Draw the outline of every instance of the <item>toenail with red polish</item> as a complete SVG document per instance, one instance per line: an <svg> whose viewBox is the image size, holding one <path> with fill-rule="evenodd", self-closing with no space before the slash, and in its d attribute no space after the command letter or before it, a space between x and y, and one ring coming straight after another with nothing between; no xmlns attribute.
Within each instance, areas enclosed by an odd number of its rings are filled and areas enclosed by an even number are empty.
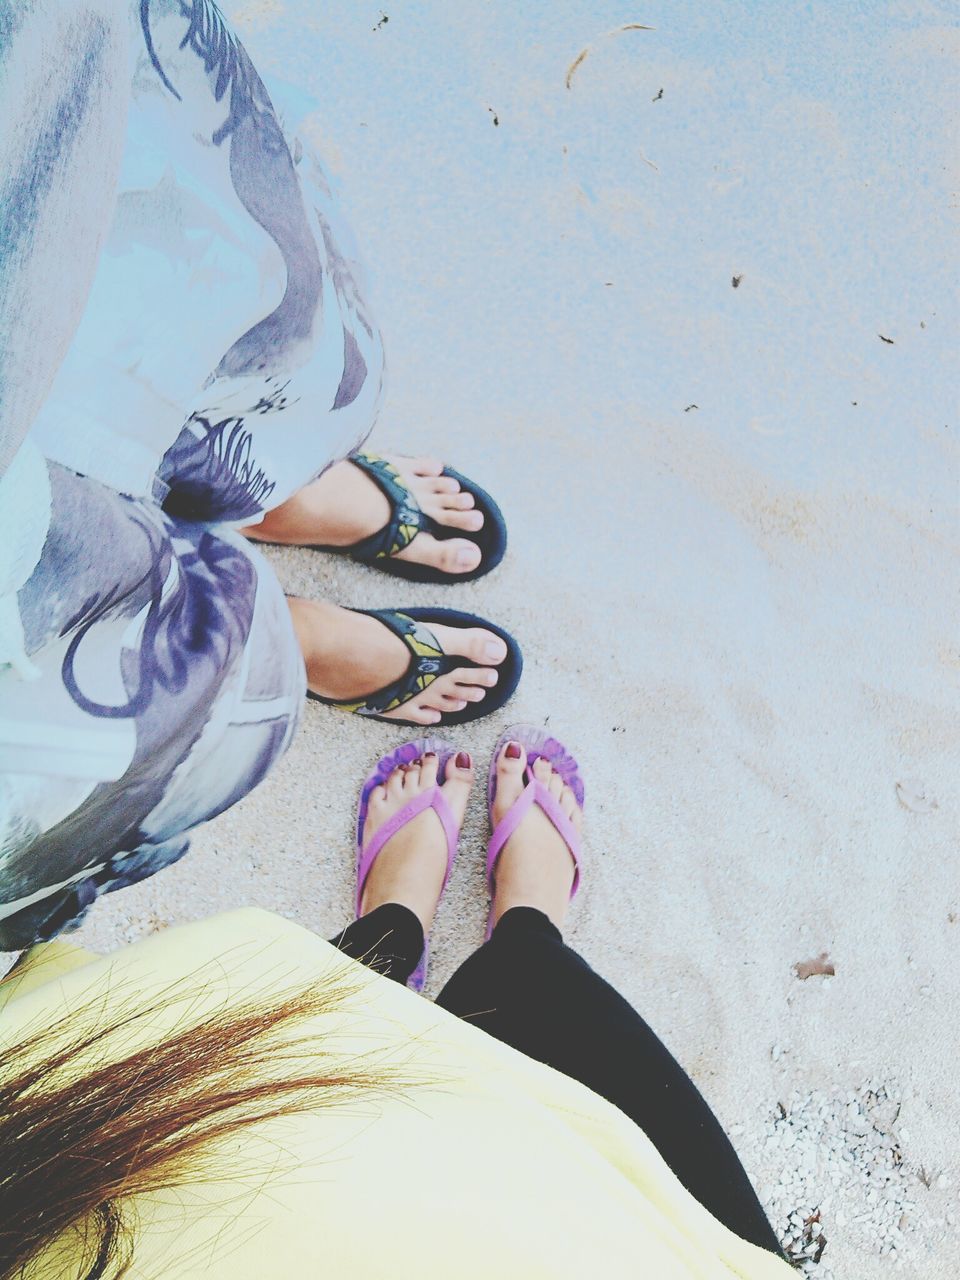
<svg viewBox="0 0 960 1280"><path fill-rule="evenodd" d="M512 759L519 759L521 756L521 748L519 743L513 742L509 742L506 747L505 754L506 757Z"/></svg>
<svg viewBox="0 0 960 1280"><path fill-rule="evenodd" d="M458 768L465 769L469 769L472 764L471 755L465 751L460 751L456 757L456 764Z"/></svg>

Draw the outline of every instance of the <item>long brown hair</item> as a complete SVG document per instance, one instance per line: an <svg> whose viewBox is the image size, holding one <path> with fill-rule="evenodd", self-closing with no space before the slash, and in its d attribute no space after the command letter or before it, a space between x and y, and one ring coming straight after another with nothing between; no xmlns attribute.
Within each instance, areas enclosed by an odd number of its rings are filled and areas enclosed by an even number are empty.
<svg viewBox="0 0 960 1280"><path fill-rule="evenodd" d="M249 1125L373 1093L396 1093L417 1083L392 1051L376 1051L343 1061L325 1047L320 1033L291 1036L290 1027L343 1007L363 986L338 974L334 980L217 1012L145 1048L112 1059L108 1040L185 996L182 988L172 988L148 1004L128 998L81 1035L69 1033L76 1014L0 1050L0 1280L15 1280L48 1246L72 1228L77 1242L77 1280L119 1280L131 1266L135 1235L123 1216L123 1200L203 1178L207 1146ZM100 998L78 1012L86 1029L104 1006Z"/></svg>

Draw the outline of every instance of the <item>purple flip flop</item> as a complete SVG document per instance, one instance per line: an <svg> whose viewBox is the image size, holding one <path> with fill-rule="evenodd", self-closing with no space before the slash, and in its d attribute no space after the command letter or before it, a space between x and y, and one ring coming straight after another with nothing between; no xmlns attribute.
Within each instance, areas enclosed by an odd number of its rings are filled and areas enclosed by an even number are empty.
<svg viewBox="0 0 960 1280"><path fill-rule="evenodd" d="M391 837L413 818L432 807L441 821L447 841L447 866L441 893L446 887L457 851L459 828L442 791L442 780L448 761L457 754L457 748L442 738L430 737L407 742L382 758L365 782L361 791L358 812L356 846L357 866L356 914L359 918L363 890L374 861ZM390 774L400 765L413 762L429 752L438 756L438 782L429 790L420 793L385 823L372 838L367 849L363 849L363 831L369 805L370 795L374 788L385 783ZM429 956L429 939L425 938L424 950L419 963L405 985L419 993L424 986Z"/></svg>
<svg viewBox="0 0 960 1280"><path fill-rule="evenodd" d="M573 792L580 810L584 805L584 786L577 761L558 740L548 735L546 731L531 725L520 724L511 727L502 734L493 751L488 778L488 813L493 828L486 863L486 878L492 894L494 869L503 847L533 805L540 807L563 839L574 861L575 872L570 894L571 900L579 890L581 876L582 842L577 831L548 790L532 773L532 765L540 757L545 758L560 775ZM526 785L516 801L497 825L493 825L493 806L497 783L496 765L502 749L510 741L520 742L527 752ZM488 940L492 933L493 911L492 905L485 936Z"/></svg>

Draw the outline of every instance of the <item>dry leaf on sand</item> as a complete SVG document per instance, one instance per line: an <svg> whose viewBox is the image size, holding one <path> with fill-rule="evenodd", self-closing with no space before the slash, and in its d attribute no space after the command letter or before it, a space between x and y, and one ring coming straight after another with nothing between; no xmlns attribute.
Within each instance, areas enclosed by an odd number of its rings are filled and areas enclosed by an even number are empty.
<svg viewBox="0 0 960 1280"><path fill-rule="evenodd" d="M836 971L833 963L826 952L822 952L818 957L809 960L795 963L793 967L798 979L802 981L814 976L821 976L834 977Z"/></svg>

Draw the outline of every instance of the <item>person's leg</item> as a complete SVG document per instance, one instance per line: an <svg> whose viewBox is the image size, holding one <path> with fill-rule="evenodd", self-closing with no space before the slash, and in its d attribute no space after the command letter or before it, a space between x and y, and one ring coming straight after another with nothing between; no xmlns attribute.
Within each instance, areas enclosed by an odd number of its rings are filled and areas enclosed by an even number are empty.
<svg viewBox="0 0 960 1280"><path fill-rule="evenodd" d="M424 928L415 912L400 903L387 902L355 920L330 941L338 949L384 976L405 985L417 966L424 949Z"/></svg>
<svg viewBox="0 0 960 1280"><path fill-rule="evenodd" d="M258 552L232 531L217 532L164 517L153 504L122 497L105 486L52 463L48 465L53 515L40 560L17 596L25 646L38 677L26 682L0 669L0 840L7 852L0 874L0 948L13 950L54 936L77 921L98 895L140 881L186 853L191 829L221 812L256 786L291 741L303 705L304 669L281 586Z"/></svg>
<svg viewBox="0 0 960 1280"><path fill-rule="evenodd" d="M741 1237L779 1254L779 1244L735 1151L701 1094L660 1040L634 1009L563 941L560 929L572 878L572 862L562 840L541 812L533 809L507 843L497 867L495 906L496 927L490 940L463 964L442 990L436 1003L522 1052L582 1082L620 1108L645 1131L686 1188L719 1220ZM498 768L497 820L521 792L525 760L522 751L515 759L501 755ZM579 821L579 813L563 785L554 788L572 820ZM552 783L550 766L539 762L541 781Z"/></svg>
<svg viewBox="0 0 960 1280"><path fill-rule="evenodd" d="M331 941L339 950L404 985L418 965L444 883L447 866L447 838L435 809L429 808L405 822L386 842L369 869L363 888L359 916ZM382 785L371 790L361 839L366 849L375 834L420 794L433 788L438 779L438 756L428 751L422 757L394 770ZM443 795L459 829L463 819L473 779L471 756L463 751L448 761L441 784Z"/></svg>
<svg viewBox="0 0 960 1280"><path fill-rule="evenodd" d="M686 1188L718 1219L741 1237L779 1254L779 1244L731 1143L699 1091L660 1040L634 1009L573 950L564 944L561 933L545 914L531 907L514 907L502 916L490 941L469 957L441 991L436 1003L522 1052L578 1080L616 1105L643 1129Z"/></svg>

